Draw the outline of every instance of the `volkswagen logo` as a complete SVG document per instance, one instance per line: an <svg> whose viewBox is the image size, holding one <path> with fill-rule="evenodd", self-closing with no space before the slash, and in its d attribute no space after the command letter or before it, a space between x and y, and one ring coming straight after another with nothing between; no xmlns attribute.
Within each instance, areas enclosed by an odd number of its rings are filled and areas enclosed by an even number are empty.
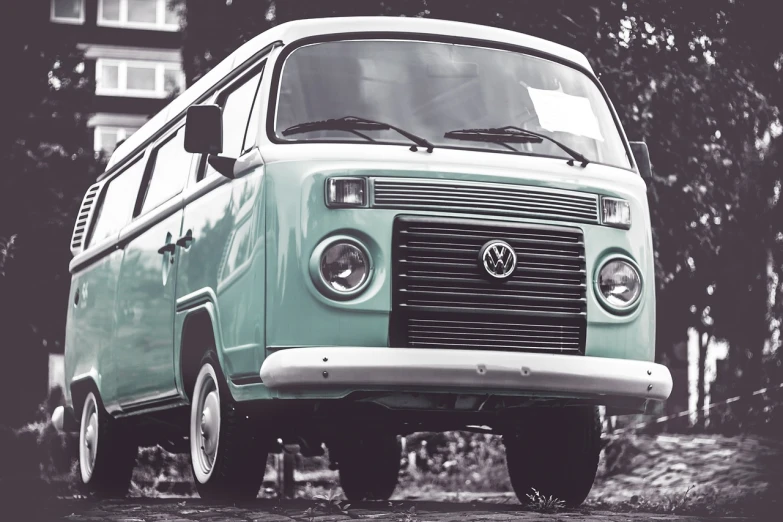
<svg viewBox="0 0 783 522"><path fill-rule="evenodd" d="M479 256L479 262L488 275L496 279L506 279L513 273L516 267L517 259L515 251L508 243L498 240L494 240L485 244L480 251Z"/></svg>

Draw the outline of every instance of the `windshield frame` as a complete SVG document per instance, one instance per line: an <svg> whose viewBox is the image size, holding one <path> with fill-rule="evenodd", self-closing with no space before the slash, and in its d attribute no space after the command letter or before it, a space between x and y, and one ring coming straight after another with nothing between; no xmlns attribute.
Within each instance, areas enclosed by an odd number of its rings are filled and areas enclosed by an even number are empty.
<svg viewBox="0 0 783 522"><path fill-rule="evenodd" d="M544 59L569 67L585 75L598 89L608 108L624 148L630 167L594 161L589 163L630 171L638 174L638 169L627 138L616 111L605 89L592 71L578 64L551 53L527 47L495 41L456 36L447 36L427 33L370 31L366 32L333 33L310 36L296 40L284 46L276 58L272 73L268 107L266 113L266 135L270 142L278 145L311 143L315 144L322 143L385 145L408 146L408 143L375 140L374 142L352 139L333 139L323 140L301 139L285 139L278 137L275 130L282 72L284 66L289 56L297 49L317 44L344 41L369 41L373 40L406 41L463 45L525 54ZM563 156L509 150L498 147L498 150L468 146L466 141L456 145L437 145L435 149L457 150L506 154L563 160Z"/></svg>

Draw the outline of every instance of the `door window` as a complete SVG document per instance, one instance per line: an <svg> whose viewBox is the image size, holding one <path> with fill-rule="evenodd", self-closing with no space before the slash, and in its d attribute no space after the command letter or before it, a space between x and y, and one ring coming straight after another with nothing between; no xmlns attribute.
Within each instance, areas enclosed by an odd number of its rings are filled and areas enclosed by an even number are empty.
<svg viewBox="0 0 783 522"><path fill-rule="evenodd" d="M223 155L236 158L243 152L246 132L248 127L249 115L252 109L261 75L261 71L247 81L241 84L226 97L223 106Z"/></svg>
<svg viewBox="0 0 783 522"><path fill-rule="evenodd" d="M246 80L234 86L228 91L220 94L217 103L222 106L223 148L222 154L229 157L237 158L254 142L257 131L256 127L258 112L256 108L256 98L263 70L259 72ZM206 161L205 156L202 160L203 170L199 170L199 180L216 172ZM249 126L249 121L256 122Z"/></svg>
<svg viewBox="0 0 783 522"><path fill-rule="evenodd" d="M141 210L142 214L175 196L183 190L191 164L191 155L184 150L184 126L179 131L162 144L153 152L152 167L152 173Z"/></svg>
<svg viewBox="0 0 783 522"><path fill-rule="evenodd" d="M89 244L95 244L106 238L116 234L130 221L136 201L144 170L144 163L141 156L117 176L109 181L108 186L104 189L105 194L97 212Z"/></svg>

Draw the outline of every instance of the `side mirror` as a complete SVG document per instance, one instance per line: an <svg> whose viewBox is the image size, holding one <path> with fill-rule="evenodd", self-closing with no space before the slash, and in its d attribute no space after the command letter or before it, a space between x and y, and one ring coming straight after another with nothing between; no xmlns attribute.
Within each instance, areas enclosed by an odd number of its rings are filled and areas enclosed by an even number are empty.
<svg viewBox="0 0 783 522"><path fill-rule="evenodd" d="M186 152L193 153L214 155L222 153L222 110L220 106L212 104L213 105L193 105L187 109L184 145Z"/></svg>
<svg viewBox="0 0 783 522"><path fill-rule="evenodd" d="M645 142L630 142L631 150L641 177L646 180L652 179L653 175L651 162L648 147Z"/></svg>

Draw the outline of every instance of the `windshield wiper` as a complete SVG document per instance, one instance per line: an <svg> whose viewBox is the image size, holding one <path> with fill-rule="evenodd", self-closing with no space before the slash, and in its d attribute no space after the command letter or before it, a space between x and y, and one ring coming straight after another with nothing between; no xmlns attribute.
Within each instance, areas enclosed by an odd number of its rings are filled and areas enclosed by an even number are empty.
<svg viewBox="0 0 783 522"><path fill-rule="evenodd" d="M338 130L350 132L369 141L376 142L373 138L358 131L387 130L392 130L408 139L414 143L409 150L416 152L419 148L416 146L425 147L428 153L432 153L434 146L426 139L395 126L382 122L351 116L346 116L341 118L307 122L294 125L282 131L283 136L314 131L329 130Z"/></svg>
<svg viewBox="0 0 783 522"><path fill-rule="evenodd" d="M507 144L510 143L540 143L544 140L547 140L559 147L567 153L575 160L580 161L583 168L590 162L585 156L552 137L532 131L513 126L505 126L507 127L480 129L465 129L449 131L444 134L445 138L470 141L483 141L499 144L515 152L520 152ZM575 161L569 160L569 165L573 165Z"/></svg>

